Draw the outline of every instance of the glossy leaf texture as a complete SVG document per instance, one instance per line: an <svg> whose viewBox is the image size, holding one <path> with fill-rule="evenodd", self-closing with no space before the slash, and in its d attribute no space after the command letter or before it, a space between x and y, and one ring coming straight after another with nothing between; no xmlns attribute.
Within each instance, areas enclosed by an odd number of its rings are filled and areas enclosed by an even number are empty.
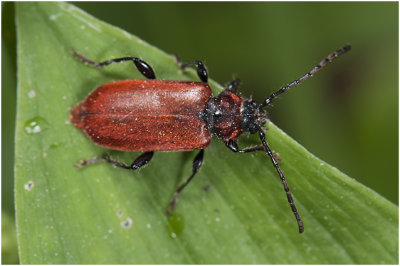
<svg viewBox="0 0 400 266"><path fill-rule="evenodd" d="M205 153L205 162L200 172L180 196L174 216L167 220L165 212L174 190L190 174L192 161L197 152L156 153L151 163L140 171L128 171L100 163L79 170L73 166L81 160L105 154L127 163L131 162L140 154L110 151L98 147L69 122L69 111L99 85L114 80L142 77L131 64L118 64L100 70L84 64L74 58L70 50L75 49L93 59L102 60L124 56L138 56L151 65L160 79L181 80L198 80L194 71L182 72L172 56L126 32L102 22L67 3L17 3L18 71L18 99L16 131L16 209L20 262L24 264L223 264L359 264L398 263L398 208L376 193L311 154L271 123L267 124L267 139L273 150L280 154L282 167L305 225L305 232L300 235L276 171L265 154L234 154L215 138ZM255 136L241 138L241 146L256 144L260 141ZM210 81L216 95L222 87Z"/></svg>

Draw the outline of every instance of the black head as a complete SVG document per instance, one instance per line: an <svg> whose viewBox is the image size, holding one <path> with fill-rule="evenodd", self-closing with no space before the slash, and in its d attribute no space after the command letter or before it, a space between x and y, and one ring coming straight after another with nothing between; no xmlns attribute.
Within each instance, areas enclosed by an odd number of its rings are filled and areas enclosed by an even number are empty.
<svg viewBox="0 0 400 266"><path fill-rule="evenodd" d="M252 100L246 100L243 102L242 117L242 126L243 132L246 132L252 134L257 133L261 127L265 124L267 119L267 115L265 111L263 111L261 105L256 102Z"/></svg>

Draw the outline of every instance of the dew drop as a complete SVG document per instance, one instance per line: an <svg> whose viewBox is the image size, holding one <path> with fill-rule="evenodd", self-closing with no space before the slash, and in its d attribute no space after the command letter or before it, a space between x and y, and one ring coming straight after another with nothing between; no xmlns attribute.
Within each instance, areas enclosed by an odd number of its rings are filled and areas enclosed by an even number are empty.
<svg viewBox="0 0 400 266"><path fill-rule="evenodd" d="M133 222L131 218L127 217L125 221L123 221L120 223L123 228L127 229L131 227Z"/></svg>
<svg viewBox="0 0 400 266"><path fill-rule="evenodd" d="M28 93L28 97L30 98L34 98L36 96L36 92L34 90L30 90Z"/></svg>
<svg viewBox="0 0 400 266"><path fill-rule="evenodd" d="M30 135L36 134L39 133L48 128L48 123L44 118L40 117L36 117L32 119L25 122L24 127L26 133Z"/></svg>
<svg viewBox="0 0 400 266"><path fill-rule="evenodd" d="M53 21L57 19L61 14L59 13L54 14L50 15L49 19Z"/></svg>
<svg viewBox="0 0 400 266"><path fill-rule="evenodd" d="M30 181L24 185L25 190L30 191L32 190L34 186L34 182L32 181Z"/></svg>

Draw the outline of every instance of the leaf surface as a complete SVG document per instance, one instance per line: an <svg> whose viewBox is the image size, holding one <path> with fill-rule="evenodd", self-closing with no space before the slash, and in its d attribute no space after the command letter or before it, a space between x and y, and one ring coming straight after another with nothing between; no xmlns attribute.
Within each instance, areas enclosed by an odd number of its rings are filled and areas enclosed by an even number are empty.
<svg viewBox="0 0 400 266"><path fill-rule="evenodd" d="M70 50L75 49L90 58L100 61L123 56L138 56L151 65L159 79L180 80L198 80L194 71L181 72L173 57L122 30L99 21L68 3L17 3L18 71L18 104L16 130L16 208L20 263L39 264L159 264L191 263L214 264L310 264L355 264L398 263L398 208L381 196L312 155L273 124L268 122L267 141L282 159L280 164L286 176L305 226L305 233L299 234L279 178L269 159L263 154L234 154L215 138L205 153L205 162L199 174L181 194L173 218L167 219L165 211L176 187L190 175L192 160L197 152L156 153L150 165L135 172L115 168L107 164L97 164L78 170L73 165L81 160L107 153L118 160L130 163L140 153L126 153L106 150L95 145L69 122L69 111L96 87L108 81L142 77L131 64L118 64L100 70L86 65L75 59ZM242 147L259 143L256 135L239 139ZM217 84L210 82L216 95L223 88Z"/></svg>

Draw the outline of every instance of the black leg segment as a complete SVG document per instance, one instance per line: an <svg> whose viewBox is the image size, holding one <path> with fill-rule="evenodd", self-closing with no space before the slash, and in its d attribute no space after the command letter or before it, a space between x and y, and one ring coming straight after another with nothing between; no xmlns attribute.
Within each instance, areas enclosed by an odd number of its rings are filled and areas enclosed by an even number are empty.
<svg viewBox="0 0 400 266"><path fill-rule="evenodd" d="M125 164L114 160L107 156L103 157L97 157L87 160L85 160L75 165L76 167L80 168L88 165L91 164L99 162L107 162L115 166L126 169L131 170L136 170L144 166L149 163L153 156L154 152L146 152L136 158L134 162L130 165Z"/></svg>
<svg viewBox="0 0 400 266"><path fill-rule="evenodd" d="M192 172L191 176L184 181L176 190L171 200L167 210L167 215L170 215L173 211L179 194L193 178L200 168L203 162L204 152L204 150L200 150L200 151L195 158L193 162L193 165Z"/></svg>
<svg viewBox="0 0 400 266"><path fill-rule="evenodd" d="M86 57L74 50L72 50L73 54L80 60L91 65L96 67L100 69L101 68L108 65L115 63L125 62L128 61L132 61L140 73L144 76L149 79L156 79L153 69L150 67L151 66L142 60L136 57L125 57L112 59L102 62L99 63L92 60Z"/></svg>
<svg viewBox="0 0 400 266"><path fill-rule="evenodd" d="M259 145L252 147L247 147L243 149L239 149L238 145L236 140L230 140L226 142L224 142L227 147L232 151L235 152L244 153L258 151L264 151L265 149L263 145Z"/></svg>
<svg viewBox="0 0 400 266"><path fill-rule="evenodd" d="M265 151L265 149L263 145L258 145L250 147L242 148L244 149L239 149L238 145L236 140L230 140L226 142L224 142L225 144L231 151L241 153L245 153L259 151ZM276 152L272 151L273 155L278 163L282 160Z"/></svg>

